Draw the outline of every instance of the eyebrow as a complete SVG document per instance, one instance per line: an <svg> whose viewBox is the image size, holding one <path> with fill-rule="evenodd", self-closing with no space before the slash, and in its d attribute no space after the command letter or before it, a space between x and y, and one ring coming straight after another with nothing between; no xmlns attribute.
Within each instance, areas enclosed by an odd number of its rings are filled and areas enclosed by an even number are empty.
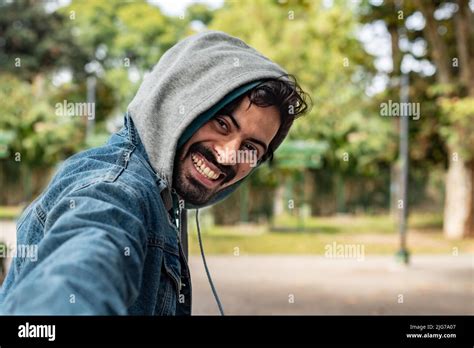
<svg viewBox="0 0 474 348"><path fill-rule="evenodd" d="M268 146L262 141L253 137L250 137L249 140L263 147L264 151L264 155L267 152ZM229 113L224 115L227 116L228 116L235 127L239 130L241 130L241 128L239 124L235 118L233 114Z"/></svg>

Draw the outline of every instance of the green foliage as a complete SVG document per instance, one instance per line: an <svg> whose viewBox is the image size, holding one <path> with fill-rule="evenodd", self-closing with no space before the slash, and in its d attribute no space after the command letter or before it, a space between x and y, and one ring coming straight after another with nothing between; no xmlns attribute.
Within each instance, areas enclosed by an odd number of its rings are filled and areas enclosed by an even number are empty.
<svg viewBox="0 0 474 348"><path fill-rule="evenodd" d="M244 183L244 185L249 184L253 188L260 188L264 187L268 189L277 187L278 183L278 179L277 174L273 168L268 164L262 164L249 179L249 183Z"/></svg>
<svg viewBox="0 0 474 348"><path fill-rule="evenodd" d="M13 2L0 2L0 32L3 38L0 53L0 60L3 71L0 86L0 97L3 115L0 124L2 135L2 154L11 157L20 153L22 163L30 167L49 166L76 152L85 145L90 146L103 143L105 136L105 119L113 113L122 113L133 96L145 71L151 68L166 50L189 32L188 21L164 16L158 8L143 0L134 2L93 0L89 1L74 1L54 12L47 12L45 2L20 0ZM85 119L60 117L55 114L55 104L64 102L85 102L87 93L85 76L97 76L96 97L96 133L84 144ZM57 90L51 83L53 76L60 68L73 73L73 83L62 84ZM196 13L205 14L202 9ZM14 66L18 60L20 65Z"/></svg>
<svg viewBox="0 0 474 348"><path fill-rule="evenodd" d="M463 98L439 98L439 104L443 114L443 123L440 132L451 148L461 152L458 155L466 161L468 161L474 158L474 98L470 97Z"/></svg>
<svg viewBox="0 0 474 348"><path fill-rule="evenodd" d="M115 102L114 109L123 111L131 100L139 86L139 82L146 71L151 69L157 62L163 53L173 45L188 32L188 21L168 17L162 14L159 8L143 0L130 2L124 1L109 1L95 0L87 1L75 0L65 7L57 10L68 18L67 26L75 35L75 42L87 52L87 59L84 63L93 62L96 70L90 73L95 75L108 86L114 86L112 91Z"/></svg>
<svg viewBox="0 0 474 348"><path fill-rule="evenodd" d="M71 30L65 24L66 18L59 13L47 13L43 2L18 0L14 2L2 3L0 7L0 31L3 39L0 54L0 62L3 69L0 85L0 99L2 103L2 117L0 121L1 134L12 134L6 145L9 165L16 161L29 168L44 167L55 164L62 159L77 151L82 141L82 133L77 131L77 121L66 118L58 117L55 113L52 89L47 83L51 72L66 68L73 72L80 72L82 68L81 63L84 59L84 53L74 42Z"/></svg>
<svg viewBox="0 0 474 348"><path fill-rule="evenodd" d="M15 135L7 145L9 154L9 161L14 161L19 155L21 163L31 168L35 167L53 165L65 157L77 151L82 138L82 133L77 131L77 120L66 117L60 117L55 114L55 110L51 103L45 98L37 98L29 84L12 75L3 74L0 84L0 100L2 100L2 116L0 120L0 132L11 132Z"/></svg>
<svg viewBox="0 0 474 348"><path fill-rule="evenodd" d="M60 67L67 66L76 70L81 70L80 63L83 52L72 40L72 33L65 25L65 19L60 13L46 13L43 2L19 0L10 2L0 3L0 35L2 39L0 53L0 65L1 69L15 74L23 79L32 80L38 74Z"/></svg>
<svg viewBox="0 0 474 348"><path fill-rule="evenodd" d="M321 1L300 1L278 2L270 0L237 3L232 1L226 2L224 8L217 10L209 27L227 32L243 39L296 76L303 89L309 93L313 101L314 106L309 114L296 121L290 134L291 139L312 139L329 143L328 150L324 156L325 168L352 174L376 175L379 163L391 160L394 156L393 149L389 146L392 135L392 125L381 118L371 107L370 101L364 91L373 70L372 60L365 52L354 34L357 22L353 11L343 2L336 2L333 7L325 8ZM350 157L350 161L342 161L346 154Z"/></svg>
<svg viewBox="0 0 474 348"><path fill-rule="evenodd" d="M213 12L206 4L200 3L196 3L189 5L186 10L186 17L188 17L190 21L199 21L203 23L204 25L208 25L211 21L213 17L214 13Z"/></svg>
<svg viewBox="0 0 474 348"><path fill-rule="evenodd" d="M410 101L421 103L422 114L420 122L411 122L410 127L410 143L417 145L410 148L410 156L414 170L422 170L425 176L434 167L444 167L447 155L445 147L450 147L460 152L460 156L467 160L473 158L473 144L472 140L474 136L472 105L472 99L467 98L460 79L460 68L449 62L451 78L450 83L441 83L436 78L439 70L432 76L425 76L417 72L410 72ZM362 23L384 22L389 32L395 37L399 34L400 29L406 24L408 18L416 13L420 15L420 2L409 0L400 2L400 8L396 9L396 1L386 1L382 4L374 4L367 0L363 0L358 8ZM433 45L428 42L426 26L413 29L405 28L407 42L400 48L396 42L395 48L398 52L392 52L392 58L400 63L402 57L410 55L412 59L419 61L427 60L436 65L434 57L440 52L435 53ZM459 58L458 43L459 38L455 26L454 13L436 20L434 29L439 30L438 39L444 43L448 59ZM416 43L425 42L427 47L423 54L414 54L410 48ZM435 1L433 9L440 9L453 4L448 1ZM398 84L393 84L386 93L396 98L398 94ZM395 66L393 71L390 75L395 79L399 78L400 72L399 67ZM403 19L398 19L400 9L403 13ZM463 2L460 6L465 6Z"/></svg>

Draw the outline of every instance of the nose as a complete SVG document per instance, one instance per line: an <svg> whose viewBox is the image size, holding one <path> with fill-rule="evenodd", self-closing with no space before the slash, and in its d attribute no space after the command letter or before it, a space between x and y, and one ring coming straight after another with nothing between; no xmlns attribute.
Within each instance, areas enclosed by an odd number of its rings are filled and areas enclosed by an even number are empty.
<svg viewBox="0 0 474 348"><path fill-rule="evenodd" d="M217 157L218 162L223 165L236 165L237 152L240 147L240 139L234 139L232 140L228 140L225 142L219 143L214 145L213 147Z"/></svg>

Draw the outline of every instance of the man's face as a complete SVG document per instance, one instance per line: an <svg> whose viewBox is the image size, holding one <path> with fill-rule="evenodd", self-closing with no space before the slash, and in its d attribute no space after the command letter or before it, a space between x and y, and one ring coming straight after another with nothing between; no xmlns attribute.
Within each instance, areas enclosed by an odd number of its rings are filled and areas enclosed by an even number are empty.
<svg viewBox="0 0 474 348"><path fill-rule="evenodd" d="M246 96L235 111L230 115L219 114L205 124L184 144L175 157L173 184L178 194L186 201L195 205L200 205L207 202L220 191L247 176L252 169L265 153L271 141L278 131L280 124L280 116L276 107L259 107L253 104L249 107L250 101Z"/></svg>

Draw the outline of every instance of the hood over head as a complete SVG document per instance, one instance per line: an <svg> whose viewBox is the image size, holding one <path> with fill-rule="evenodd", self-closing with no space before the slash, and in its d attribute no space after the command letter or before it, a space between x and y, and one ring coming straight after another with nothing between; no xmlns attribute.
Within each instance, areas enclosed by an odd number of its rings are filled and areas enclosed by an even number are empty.
<svg viewBox="0 0 474 348"><path fill-rule="evenodd" d="M215 115L217 111L228 103L256 86L259 82L269 78L282 78L287 72L239 39L218 31L206 31L184 39L168 50L145 78L133 100L128 107L128 113L132 119L147 153L151 165L158 175L167 182L168 187L172 185L174 159L178 149L194 132ZM218 193L207 205L211 205L224 198L238 186L239 182ZM187 204L186 208L198 208Z"/></svg>

